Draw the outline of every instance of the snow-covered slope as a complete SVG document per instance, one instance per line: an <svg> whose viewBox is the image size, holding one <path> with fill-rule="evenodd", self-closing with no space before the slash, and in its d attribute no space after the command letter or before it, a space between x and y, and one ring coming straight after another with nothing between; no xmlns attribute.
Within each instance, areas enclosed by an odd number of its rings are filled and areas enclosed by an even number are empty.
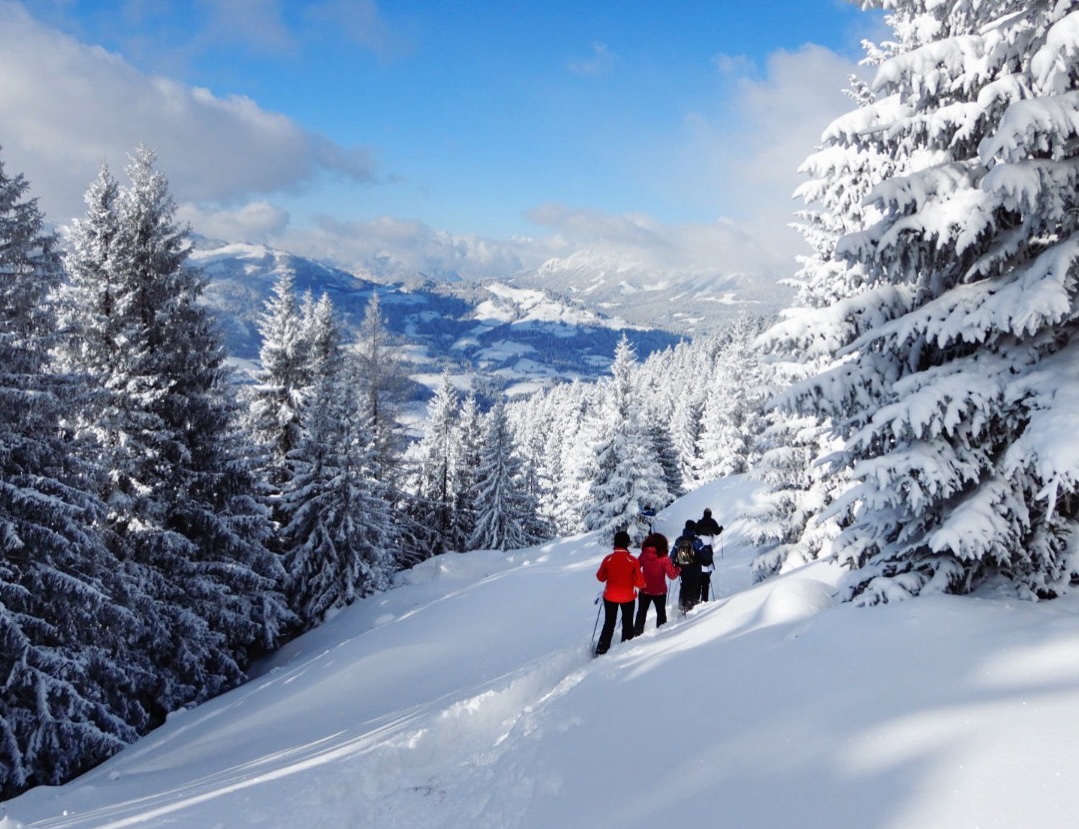
<svg viewBox="0 0 1079 829"><path fill-rule="evenodd" d="M122 827L224 827L459 829L643 829L682 824L760 829L951 829L962 827L1072 829L1079 806L1079 600L1069 597L1040 605L983 598L934 597L867 610L832 603L835 569L819 563L753 587L738 514L753 499L753 485L738 477L700 490L660 514L659 528L670 534L709 505L728 527L716 581L717 600L592 660L589 651L599 583L593 578L607 541L585 535L506 555L484 552L438 557L402 575L398 588L356 604L267 660L251 683L194 710L174 714L163 727L85 776L62 787L37 789L7 803L6 829L20 824L37 829L118 829Z"/></svg>

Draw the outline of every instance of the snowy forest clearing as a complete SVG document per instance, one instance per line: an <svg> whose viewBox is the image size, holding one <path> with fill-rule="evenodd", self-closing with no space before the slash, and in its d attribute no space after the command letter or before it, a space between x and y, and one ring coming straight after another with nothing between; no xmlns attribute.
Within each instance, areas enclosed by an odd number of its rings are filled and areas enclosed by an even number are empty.
<svg viewBox="0 0 1079 829"><path fill-rule="evenodd" d="M608 540L585 535L506 555L483 552L435 557L402 574L397 588L358 602L262 662L252 681L170 721L89 773L59 788L40 787L8 802L4 829L159 827L596 827L647 828L675 819L752 829L1072 827L1079 804L1079 599L1071 595L1045 603L936 595L867 609L832 602L838 570L820 562L752 586L741 512L753 500L755 485L738 476L698 490L661 513L656 528L670 535L709 505L728 528L715 582L718 600L668 624L593 660L587 653L599 584L593 577Z"/></svg>

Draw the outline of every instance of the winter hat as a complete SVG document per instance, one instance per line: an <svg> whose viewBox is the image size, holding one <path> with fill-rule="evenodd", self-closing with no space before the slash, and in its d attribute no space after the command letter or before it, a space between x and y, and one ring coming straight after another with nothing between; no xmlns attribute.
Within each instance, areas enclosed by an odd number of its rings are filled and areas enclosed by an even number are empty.
<svg viewBox="0 0 1079 829"><path fill-rule="evenodd" d="M624 531L617 531L614 536L614 546L617 548L628 548L631 542L629 534Z"/></svg>

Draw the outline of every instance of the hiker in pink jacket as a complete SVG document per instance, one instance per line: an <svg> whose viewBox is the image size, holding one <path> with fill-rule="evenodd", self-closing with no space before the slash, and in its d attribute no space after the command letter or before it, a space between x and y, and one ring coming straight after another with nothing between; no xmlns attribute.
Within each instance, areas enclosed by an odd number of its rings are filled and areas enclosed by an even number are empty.
<svg viewBox="0 0 1079 829"><path fill-rule="evenodd" d="M635 636L643 634L649 605L654 604L656 608L657 628L666 622L667 579L679 578L680 569L670 560L667 537L658 533L650 533L642 543L642 551L639 558L646 585L640 590L634 628Z"/></svg>

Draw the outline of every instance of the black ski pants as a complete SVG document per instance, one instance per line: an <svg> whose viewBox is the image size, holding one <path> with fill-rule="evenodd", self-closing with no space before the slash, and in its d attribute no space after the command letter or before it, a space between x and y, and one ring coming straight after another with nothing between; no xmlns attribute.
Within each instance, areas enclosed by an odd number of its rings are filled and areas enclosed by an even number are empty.
<svg viewBox="0 0 1079 829"><path fill-rule="evenodd" d="M680 580L679 603L682 612L686 613L694 607L700 600L700 573L683 570Z"/></svg>
<svg viewBox="0 0 1079 829"><path fill-rule="evenodd" d="M621 618L622 628L621 641L626 641L632 639L634 635L634 621L633 617L635 604L634 599L624 603L614 602L604 598L604 622L596 648L596 654L602 654L607 652L612 642L618 614L621 612Z"/></svg>
<svg viewBox="0 0 1079 829"><path fill-rule="evenodd" d="M667 593L656 595L642 593L638 597L638 604L634 628L634 636L640 636L644 631L649 606L653 604L656 608L657 628L667 622L666 607Z"/></svg>
<svg viewBox="0 0 1079 829"><path fill-rule="evenodd" d="M702 602L708 602L710 595L712 572L702 572L700 578L700 589L699 600Z"/></svg>

